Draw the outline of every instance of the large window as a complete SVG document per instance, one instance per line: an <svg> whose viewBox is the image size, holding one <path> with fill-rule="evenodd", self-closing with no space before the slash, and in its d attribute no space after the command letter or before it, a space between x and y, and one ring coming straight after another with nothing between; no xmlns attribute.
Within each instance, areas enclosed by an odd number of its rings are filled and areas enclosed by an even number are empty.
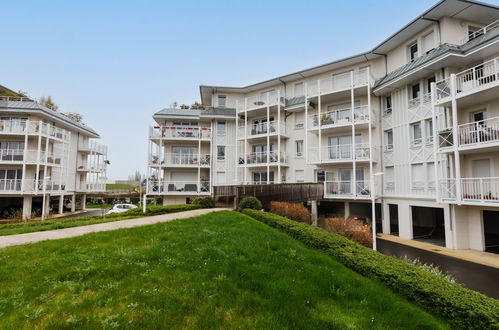
<svg viewBox="0 0 499 330"><path fill-rule="evenodd" d="M317 183L324 182L326 179L326 172L323 170L315 170L315 182L319 182Z"/></svg>
<svg viewBox="0 0 499 330"><path fill-rule="evenodd" d="M198 148L196 147L172 147L172 158L171 160L173 164L181 164L185 165L190 164L197 164L198 162Z"/></svg>
<svg viewBox="0 0 499 330"><path fill-rule="evenodd" d="M432 32L423 36L422 41L422 51L425 55L426 54L435 48L434 37L434 35L433 30Z"/></svg>
<svg viewBox="0 0 499 330"><path fill-rule="evenodd" d="M273 133L276 132L276 128L274 125L274 117L269 117L269 123L267 119L268 118L258 119L253 121L253 124L251 132L252 135L265 134L267 133L268 129L270 129L269 133Z"/></svg>
<svg viewBox="0 0 499 330"><path fill-rule="evenodd" d="M410 61L412 62L413 61L418 57L418 47L417 42L408 47Z"/></svg>
<svg viewBox="0 0 499 330"><path fill-rule="evenodd" d="M433 141L433 126L432 119L427 119L425 122L426 144L431 144Z"/></svg>
<svg viewBox="0 0 499 330"><path fill-rule="evenodd" d="M329 159L348 159L352 158L352 135L347 135L348 136L329 137L328 141L329 153ZM361 135L355 135L355 143L357 147L362 143L362 139Z"/></svg>
<svg viewBox="0 0 499 330"><path fill-rule="evenodd" d="M425 184L425 175L424 168L423 164L413 164L412 167L412 189L423 189Z"/></svg>
<svg viewBox="0 0 499 330"><path fill-rule="evenodd" d="M224 95L218 95L218 99L217 97L218 103L218 107L226 107L227 97Z"/></svg>
<svg viewBox="0 0 499 330"><path fill-rule="evenodd" d="M253 183L256 184L266 184L267 182L267 172L265 171L263 172L253 172ZM268 178L269 183L273 183L274 181L274 172L272 171L270 172L269 173Z"/></svg>
<svg viewBox="0 0 499 330"><path fill-rule="evenodd" d="M218 121L217 124L217 132L218 134L222 134L222 135L226 133L226 122L224 121Z"/></svg>
<svg viewBox="0 0 499 330"><path fill-rule="evenodd" d="M436 82L436 78L434 77L430 77L432 78L427 79L427 91L425 92L430 93L431 91L431 84L435 82Z"/></svg>

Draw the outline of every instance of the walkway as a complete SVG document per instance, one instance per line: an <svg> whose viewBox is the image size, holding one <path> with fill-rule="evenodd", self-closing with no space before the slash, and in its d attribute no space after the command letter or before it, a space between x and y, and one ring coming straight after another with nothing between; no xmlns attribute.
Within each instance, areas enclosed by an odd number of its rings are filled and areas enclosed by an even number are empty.
<svg viewBox="0 0 499 330"><path fill-rule="evenodd" d="M449 250L438 246L433 246L433 249L423 249L420 247L411 246L398 242L393 239L387 240L384 238L389 235L383 235L383 238L378 238L378 251L386 255L397 257L406 257L412 260L417 259L423 263L436 265L440 269L445 272L450 274L456 281L473 290L477 291L494 298L499 299L499 285L496 284L499 277L499 268L490 267L485 265L460 259L454 256L450 256L434 250ZM427 245L426 243L420 243Z"/></svg>
<svg viewBox="0 0 499 330"><path fill-rule="evenodd" d="M80 236L91 233L105 231L109 231L126 228L130 228L159 223L198 216L218 211L229 210L225 208L214 208L212 209L201 209L153 216L124 220L69 228L20 234L7 236L0 236L0 248L37 242L47 240L54 240Z"/></svg>

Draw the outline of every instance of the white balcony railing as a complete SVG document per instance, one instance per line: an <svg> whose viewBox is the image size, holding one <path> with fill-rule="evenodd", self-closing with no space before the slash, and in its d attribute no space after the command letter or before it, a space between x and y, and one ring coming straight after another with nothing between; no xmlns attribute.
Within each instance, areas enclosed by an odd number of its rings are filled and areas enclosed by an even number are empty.
<svg viewBox="0 0 499 330"><path fill-rule="evenodd" d="M209 182L205 181L149 181L147 188L148 194L162 194L181 195L200 194L204 194L209 195L211 192L211 187Z"/></svg>
<svg viewBox="0 0 499 330"><path fill-rule="evenodd" d="M76 189L77 191L92 192L102 192L106 191L106 184L104 183L89 182L83 183L83 182L78 184Z"/></svg>
<svg viewBox="0 0 499 330"><path fill-rule="evenodd" d="M279 131L281 135L286 134L286 127L283 121L279 122L274 120L274 121L260 123L256 124L248 125L247 128L247 137L250 137L269 134L272 135L277 134ZM244 125L239 127L238 138L244 138L245 134L245 129Z"/></svg>
<svg viewBox="0 0 499 330"><path fill-rule="evenodd" d="M364 181L324 181L324 190L325 198L343 197L356 198L370 198L370 188L368 183Z"/></svg>
<svg viewBox="0 0 499 330"><path fill-rule="evenodd" d="M211 139L211 128L207 127L191 126L157 126L153 127L150 127L150 138L156 138L175 139L198 140L198 139L207 140Z"/></svg>
<svg viewBox="0 0 499 330"><path fill-rule="evenodd" d="M0 134L14 134L25 135L23 134L36 135L40 134L43 136L57 139L65 141L68 141L70 137L70 132L64 129L56 127L50 124L39 121L31 121L24 119L11 119L7 120L0 120Z"/></svg>
<svg viewBox="0 0 499 330"><path fill-rule="evenodd" d="M485 177L481 178L461 178L460 186L461 190L461 200L465 202L499 203L499 177ZM440 195L443 200L456 201L457 199L457 191L456 186L458 183L456 179L444 179L440 181Z"/></svg>
<svg viewBox="0 0 499 330"><path fill-rule="evenodd" d="M312 162L324 162L347 161L353 161L354 159L358 161L369 161L370 157L370 152L371 148L368 143L355 144L355 152L352 144L339 145L323 147L314 147L310 148L309 155L309 160ZM374 151L373 157L375 153Z"/></svg>
<svg viewBox="0 0 499 330"><path fill-rule="evenodd" d="M46 155L46 152L40 150L40 154L38 159L38 150L26 150L26 163L45 163L55 165L60 165L62 162L62 156L58 154L50 153ZM23 163L25 159L24 158L24 154L25 150L21 149L0 149L0 163L12 163L10 162L19 163Z"/></svg>
<svg viewBox="0 0 499 330"><path fill-rule="evenodd" d="M419 106L423 104L431 104L431 93L427 93L409 100L408 104L409 108L413 108Z"/></svg>
<svg viewBox="0 0 499 330"><path fill-rule="evenodd" d="M458 125L458 144L460 147L469 146L480 147L481 145L486 146L491 145L489 144L499 142L499 117L494 117L489 119ZM450 127L445 129L440 130L438 134L439 138L439 147L442 148L449 147L454 145L453 135L453 131Z"/></svg>
<svg viewBox="0 0 499 330"><path fill-rule="evenodd" d="M96 154L100 154L104 155L107 154L107 146L104 145L94 141L86 141L81 143L80 142L79 149L80 151L84 151L91 152Z"/></svg>
<svg viewBox="0 0 499 330"><path fill-rule="evenodd" d="M177 165L182 166L184 165L196 167L199 166L209 166L211 158L209 154L193 154L171 153L167 153L162 157L155 155L150 155L149 160L151 165L171 166L175 166Z"/></svg>
<svg viewBox="0 0 499 330"><path fill-rule="evenodd" d="M283 164L287 163L287 155L283 152L280 153L280 157L276 151L272 151L268 152L256 152L247 154L245 158L244 155L240 155L239 160L239 164L257 165L259 164L264 165L268 163L271 164L276 164L280 163Z"/></svg>
<svg viewBox="0 0 499 330"><path fill-rule="evenodd" d="M456 98L463 94L467 94L489 87L487 86L497 85L499 78L499 57L498 57L458 73L454 76L456 80L455 87ZM439 101L452 96L450 76L436 83L436 93L437 101Z"/></svg>
<svg viewBox="0 0 499 330"><path fill-rule="evenodd" d="M101 172L105 171L106 167L106 164L102 162L95 162L82 161L78 162L77 170L82 171Z"/></svg>
<svg viewBox="0 0 499 330"><path fill-rule="evenodd" d="M320 126L325 127L332 127L352 124L353 123L358 124L369 123L369 110L368 106L359 106L355 107L353 113L351 108L349 108L334 110L323 113L321 113L320 117L320 121L318 114L309 115L308 124L308 129L316 129ZM375 118L372 114L370 118ZM374 122L374 119L371 120Z"/></svg>
<svg viewBox="0 0 499 330"><path fill-rule="evenodd" d="M275 91L275 93L264 94L252 96L245 99L239 102L238 107L238 112L254 110L259 109L276 106L280 105L281 107L285 107L285 99L279 95Z"/></svg>
<svg viewBox="0 0 499 330"><path fill-rule="evenodd" d="M308 83L307 93L309 97L320 95L327 94L351 88L352 87L357 87L366 86L371 80L367 69L360 69L362 70L353 71L335 75L315 81Z"/></svg>
<svg viewBox="0 0 499 330"><path fill-rule="evenodd" d="M499 27L499 19L482 28L476 31L469 34L466 38L462 39L459 43L459 45L462 45L477 38L481 36L483 36L489 33L496 32Z"/></svg>

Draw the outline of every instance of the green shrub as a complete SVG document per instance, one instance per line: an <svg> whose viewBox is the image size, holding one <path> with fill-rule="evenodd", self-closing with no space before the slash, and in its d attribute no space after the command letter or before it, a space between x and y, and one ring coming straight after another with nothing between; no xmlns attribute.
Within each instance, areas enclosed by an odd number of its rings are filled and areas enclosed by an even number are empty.
<svg viewBox="0 0 499 330"><path fill-rule="evenodd" d="M242 211L251 217L288 234L294 238L311 247L319 249L338 260L350 268L364 276L379 280L392 289L420 305L429 311L441 315L457 328L468 329L499 329L499 301L467 288L451 281L446 277L409 262L381 254L337 234L327 232L319 228L287 219L277 215L260 211L246 209Z"/></svg>
<svg viewBox="0 0 499 330"><path fill-rule="evenodd" d="M213 197L209 196L206 196L202 197L197 197L193 199L192 204L195 204L200 205L204 208L214 208L215 206L215 201Z"/></svg>
<svg viewBox="0 0 499 330"><path fill-rule="evenodd" d="M262 205L260 201L255 197L243 197L239 204L238 211L240 211L246 209L260 210L262 209Z"/></svg>

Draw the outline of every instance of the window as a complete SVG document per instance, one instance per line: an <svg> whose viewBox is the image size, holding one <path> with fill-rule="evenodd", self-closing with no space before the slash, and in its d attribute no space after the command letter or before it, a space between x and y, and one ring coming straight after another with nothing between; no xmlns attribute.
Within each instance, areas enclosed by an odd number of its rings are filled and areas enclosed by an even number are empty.
<svg viewBox="0 0 499 330"><path fill-rule="evenodd" d="M297 112L294 114L295 124L295 129L303 129L304 127L304 113L302 112Z"/></svg>
<svg viewBox="0 0 499 330"><path fill-rule="evenodd" d="M411 145L413 146L420 145L422 142L422 136L421 127L421 123L417 122L419 123L414 123L410 125L411 135Z"/></svg>
<svg viewBox="0 0 499 330"><path fill-rule="evenodd" d="M431 144L433 141L433 126L432 119L427 119L425 122L426 141L427 144Z"/></svg>
<svg viewBox="0 0 499 330"><path fill-rule="evenodd" d="M256 184L266 184L267 182L267 173L266 171L264 172L253 172L253 183ZM274 173L275 172L271 171L268 176L269 182L272 183L274 182Z"/></svg>
<svg viewBox="0 0 499 330"><path fill-rule="evenodd" d="M434 49L434 35L433 30L432 32L422 37L422 52L425 54Z"/></svg>
<svg viewBox="0 0 499 330"><path fill-rule="evenodd" d="M425 175L424 168L423 164L413 164L412 167L411 171L412 177L412 189L419 190L424 188L425 182Z"/></svg>
<svg viewBox="0 0 499 330"><path fill-rule="evenodd" d="M198 162L198 148L196 147L172 147L172 156L171 154L172 159L171 160L173 164L197 164Z"/></svg>
<svg viewBox="0 0 499 330"><path fill-rule="evenodd" d="M217 132L218 134L222 134L222 135L226 133L226 122L224 121L218 121L217 124Z"/></svg>
<svg viewBox="0 0 499 330"><path fill-rule="evenodd" d="M225 160L225 146L217 146L217 160Z"/></svg>
<svg viewBox="0 0 499 330"><path fill-rule="evenodd" d="M294 97L299 97L304 95L304 87L303 82L299 82L301 83L295 83L294 86Z"/></svg>
<svg viewBox="0 0 499 330"><path fill-rule="evenodd" d="M385 151L389 151L393 150L393 130L389 130L385 131Z"/></svg>
<svg viewBox="0 0 499 330"><path fill-rule="evenodd" d="M389 166L385 168L385 189L394 189L394 168L393 166Z"/></svg>
<svg viewBox="0 0 499 330"><path fill-rule="evenodd" d="M304 170L295 170L295 182L304 182Z"/></svg>
<svg viewBox="0 0 499 330"><path fill-rule="evenodd" d="M268 99L271 105L274 101L275 102L276 91L274 90L268 90L270 91L261 92L260 95L260 101L264 102L264 104L267 104L267 101Z"/></svg>
<svg viewBox="0 0 499 330"><path fill-rule="evenodd" d="M347 135L345 136L329 137L328 141L329 155L329 159L348 159L352 158L352 135ZM360 134L356 134L354 143L358 146L362 143L362 138ZM362 152L362 148L357 150Z"/></svg>
<svg viewBox="0 0 499 330"><path fill-rule="evenodd" d="M485 121L488 117L487 112L484 110L480 110L471 113L471 121L476 123L481 126L485 126Z"/></svg>
<svg viewBox="0 0 499 330"><path fill-rule="evenodd" d="M216 174L216 183L221 185L226 184L226 173L223 171L217 171Z"/></svg>
<svg viewBox="0 0 499 330"><path fill-rule="evenodd" d="M426 178L428 187L428 189L433 190L435 189L436 182L435 177L435 164L433 163L427 163L427 174Z"/></svg>
<svg viewBox="0 0 499 330"><path fill-rule="evenodd" d="M218 95L218 107L226 107L226 103L227 99L225 95Z"/></svg>
<svg viewBox="0 0 499 330"><path fill-rule="evenodd" d="M389 95L384 98L384 107L383 111L384 115L387 115L392 113L392 100L391 95Z"/></svg>
<svg viewBox="0 0 499 330"><path fill-rule="evenodd" d="M420 95L420 87L419 83L414 85L411 88L411 99L415 99L419 97Z"/></svg>
<svg viewBox="0 0 499 330"><path fill-rule="evenodd" d="M326 179L326 172L323 170L315 170L315 182L319 182L317 183L324 182Z"/></svg>
<svg viewBox="0 0 499 330"><path fill-rule="evenodd" d="M408 47L409 53L409 57L411 62L415 60L417 58L418 54L418 47L417 42Z"/></svg>
<svg viewBox="0 0 499 330"><path fill-rule="evenodd" d="M303 157L303 140L297 140L299 141L295 141L295 145L296 157L300 157L299 158Z"/></svg>
<svg viewBox="0 0 499 330"><path fill-rule="evenodd" d="M427 91L425 92L430 93L431 91L431 84L435 82L436 82L436 78L434 77L430 77L432 78L427 79Z"/></svg>

